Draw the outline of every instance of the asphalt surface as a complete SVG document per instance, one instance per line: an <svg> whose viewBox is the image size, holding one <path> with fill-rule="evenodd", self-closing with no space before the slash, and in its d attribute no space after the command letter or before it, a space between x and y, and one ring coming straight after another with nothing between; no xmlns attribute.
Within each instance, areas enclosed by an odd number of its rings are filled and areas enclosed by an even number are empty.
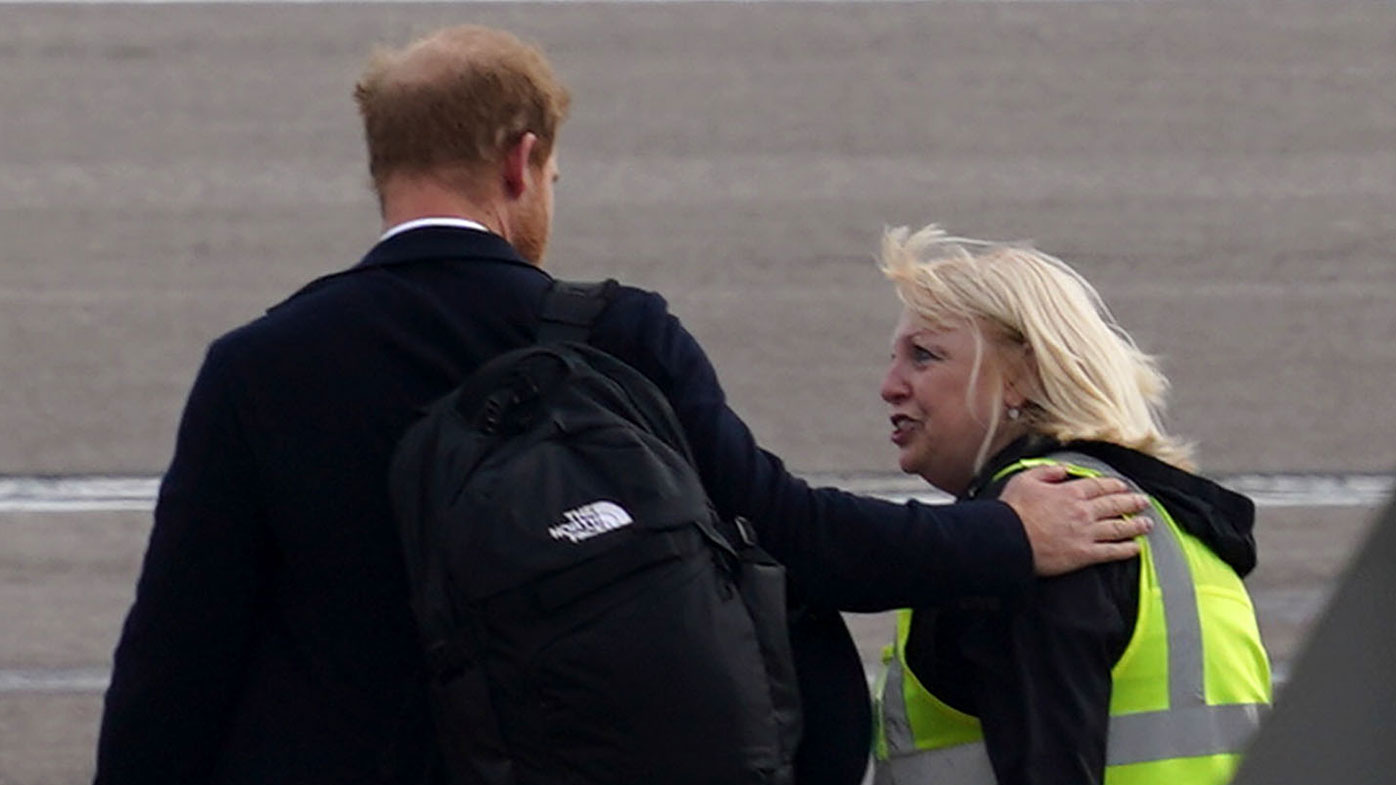
<svg viewBox="0 0 1396 785"><path fill-rule="evenodd" d="M0 5L0 475L157 475L167 463L180 408L207 341L259 313L309 278L353 263L378 234L349 92L369 47L463 20L507 27L544 44L574 93L574 112L561 137L560 210L548 267L564 278L617 277L660 290L711 354L733 402L762 440L802 473L875 473L895 470L877 387L896 304L872 262L882 226L939 222L961 235L1034 240L1090 277L1143 348L1159 355L1174 384L1170 426L1197 440L1206 471L1388 474L1396 464L1396 340L1396 7L1389 2L1235 0L1231 2L337 5ZM64 677L77 687L0 688L0 785L80 782L88 778L100 695L83 680L100 682L134 584L150 516L140 512L0 513L0 673ZM1282 666L1293 655L1376 510L1368 505L1261 509L1261 566L1250 581L1270 649ZM884 616L853 619L870 661L888 626Z"/></svg>

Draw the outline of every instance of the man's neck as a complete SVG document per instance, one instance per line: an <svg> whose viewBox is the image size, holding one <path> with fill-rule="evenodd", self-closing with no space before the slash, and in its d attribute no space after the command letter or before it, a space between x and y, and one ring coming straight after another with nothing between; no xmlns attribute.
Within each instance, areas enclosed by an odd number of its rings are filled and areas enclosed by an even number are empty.
<svg viewBox="0 0 1396 785"><path fill-rule="evenodd" d="M407 231L428 226L435 226L468 229L484 232L491 232L487 227L473 220L449 216L430 216L410 220L388 226L380 237L379 242Z"/></svg>
<svg viewBox="0 0 1396 785"><path fill-rule="evenodd" d="M427 219L458 219L476 223L487 231L504 236L502 210L489 200L475 199L450 189L431 179L415 178L410 181L396 181L385 186L381 195L383 228L385 232L405 223Z"/></svg>

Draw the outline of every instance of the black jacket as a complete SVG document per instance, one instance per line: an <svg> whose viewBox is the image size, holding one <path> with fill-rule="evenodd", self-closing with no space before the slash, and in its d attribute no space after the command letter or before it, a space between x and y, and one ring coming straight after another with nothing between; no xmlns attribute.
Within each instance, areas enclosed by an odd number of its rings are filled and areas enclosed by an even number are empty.
<svg viewBox="0 0 1396 785"><path fill-rule="evenodd" d="M928 690L956 709L981 718L986 746L1000 785L1088 784L1103 782L1112 670L1133 634L1138 606L1139 559L1092 566L1063 576L1037 580L1033 589L1011 598L964 599L936 609L916 609L906 651L907 666ZM1006 482L987 479L1015 461L1067 449L1103 460L1160 501L1181 527L1199 538L1243 577L1256 566L1256 548L1252 533L1255 509L1251 501L1212 482L1126 448L1099 442L1072 442L1064 446L1043 437L1029 436L1015 442L990 460L968 492L973 497L994 497Z"/></svg>
<svg viewBox="0 0 1396 785"><path fill-rule="evenodd" d="M386 484L390 451L421 406L445 393L487 358L531 342L548 274L521 260L502 238L465 229L426 227L396 235L372 249L355 271L326 282L212 343L187 402L172 463L162 484L137 595L117 647L98 748L97 783L118 784L427 782L432 740L421 684L421 666ZM720 513L750 517L769 551L785 562L810 603L817 607L868 610L934 602L960 595L1015 592L1031 583L1031 552L1015 515L999 501L947 507L887 504L832 490L811 490L763 450L729 407L705 354L656 294L625 287L597 324L592 343L630 363L654 381L670 400L689 437L706 487ZM851 740L837 753L845 769L861 771L867 729L865 701L828 710L817 693L811 703L810 735ZM807 637L835 641L832 667L835 700L862 684L839 620L826 614Z"/></svg>

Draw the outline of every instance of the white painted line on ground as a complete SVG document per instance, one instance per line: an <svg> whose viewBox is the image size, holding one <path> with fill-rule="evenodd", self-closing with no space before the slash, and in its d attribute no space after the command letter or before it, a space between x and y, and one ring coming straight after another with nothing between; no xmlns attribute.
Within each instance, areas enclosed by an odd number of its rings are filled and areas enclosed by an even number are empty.
<svg viewBox="0 0 1396 785"><path fill-rule="evenodd" d="M152 510L158 491L159 477L105 477L95 476L15 477L0 477L0 512L42 512ZM1246 473L1218 477L1222 484L1252 498L1259 507L1374 507L1382 504L1396 492L1396 479L1390 475L1368 474L1274 474ZM946 503L949 497L929 487L920 479L899 474L809 474L804 477L814 486L832 486L893 501L917 500L927 503Z"/></svg>
<svg viewBox="0 0 1396 785"><path fill-rule="evenodd" d="M159 478L142 477L63 476L41 477L0 477L0 511L33 511L37 512L151 510L158 490Z"/></svg>
<svg viewBox="0 0 1396 785"><path fill-rule="evenodd" d="M0 669L0 695L11 694L85 694L104 693L110 682L110 671L105 669L83 668L79 669ZM1272 680L1277 690L1287 680L1289 663L1275 663L1272 672ZM875 687L881 665L864 663L866 680L870 688Z"/></svg>
<svg viewBox="0 0 1396 785"><path fill-rule="evenodd" d="M29 668L25 669L0 669L0 694L33 693L84 693L105 692L110 679L110 670L98 668L78 668L56 669Z"/></svg>
<svg viewBox="0 0 1396 785"><path fill-rule="evenodd" d="M1396 477L1380 474L1362 474L1238 473L1214 478L1222 485L1252 498L1258 507L1375 507L1384 504L1396 491ZM810 483L817 486L826 485L900 502L912 499L930 503L944 503L950 500L949 496L929 488L918 478L900 474L820 474L805 476Z"/></svg>

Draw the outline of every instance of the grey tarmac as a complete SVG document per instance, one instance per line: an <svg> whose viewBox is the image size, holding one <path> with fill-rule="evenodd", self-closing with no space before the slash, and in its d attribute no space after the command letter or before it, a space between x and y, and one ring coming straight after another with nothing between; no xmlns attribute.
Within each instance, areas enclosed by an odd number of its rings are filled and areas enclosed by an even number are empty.
<svg viewBox="0 0 1396 785"><path fill-rule="evenodd" d="M349 91L369 47L466 20L507 27L544 44L574 91L574 113L562 135L558 220L548 266L563 278L612 277L660 290L711 354L733 403L762 441L801 473L886 475L896 470L877 389L897 304L872 263L882 227L937 222L966 235L1031 240L1079 267L1175 382L1169 425L1196 440L1207 472L1388 476L1396 465L1396 340L1396 7L1385 0L1174 0L1167 2L276 4L0 4L0 434L0 476L157 475L168 460L180 409L207 341L258 314L308 279L355 262L379 231ZM138 572L149 514L127 511L0 513L0 673L68 673L100 683ZM1292 656L1378 508L1365 502L1344 507L1263 507L1259 519L1261 566L1251 580L1267 642L1282 666ZM89 779L100 693L88 690L0 689L0 785L65 785ZM870 664L887 634L887 615L851 619Z"/></svg>

